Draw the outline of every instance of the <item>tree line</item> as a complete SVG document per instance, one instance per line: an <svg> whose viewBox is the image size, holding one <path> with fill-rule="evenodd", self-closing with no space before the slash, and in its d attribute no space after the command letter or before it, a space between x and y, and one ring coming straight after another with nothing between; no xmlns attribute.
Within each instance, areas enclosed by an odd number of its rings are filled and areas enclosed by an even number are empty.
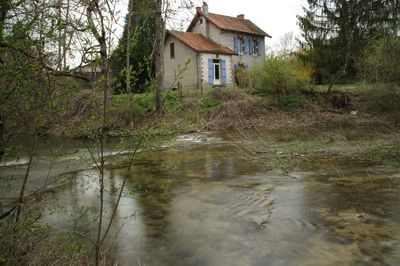
<svg viewBox="0 0 400 266"><path fill-rule="evenodd" d="M304 15L298 16L298 23L302 32L300 59L305 62L312 63L314 67L313 79L318 84L328 84L332 85L339 82L350 82L361 78L378 81L400 81L396 73L385 73L390 70L387 65L387 59L393 64L400 63L398 53L400 48L399 39L399 22L400 0L373 0L369 1L359 0L307 0L308 4L304 9Z"/></svg>

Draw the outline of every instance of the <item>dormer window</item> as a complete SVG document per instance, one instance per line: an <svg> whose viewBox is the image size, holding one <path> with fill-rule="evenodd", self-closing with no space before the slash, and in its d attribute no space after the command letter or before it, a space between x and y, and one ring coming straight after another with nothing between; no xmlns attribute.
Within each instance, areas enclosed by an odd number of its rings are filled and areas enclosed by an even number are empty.
<svg viewBox="0 0 400 266"><path fill-rule="evenodd" d="M171 59L175 58L175 45L172 41L172 43L170 43L170 57Z"/></svg>

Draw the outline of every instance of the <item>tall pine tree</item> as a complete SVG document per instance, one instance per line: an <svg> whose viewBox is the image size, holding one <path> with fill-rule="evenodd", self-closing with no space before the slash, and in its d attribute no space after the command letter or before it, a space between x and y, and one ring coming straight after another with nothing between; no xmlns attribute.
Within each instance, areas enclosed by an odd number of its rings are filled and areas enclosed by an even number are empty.
<svg viewBox="0 0 400 266"><path fill-rule="evenodd" d="M373 38L378 38L386 34L392 33L397 26L398 16L398 0L338 0L334 1L330 0L308 0L308 8L304 8L305 15L298 17L303 39L303 48L309 51L308 56L308 60L312 61L316 68L315 78L317 83L323 83L349 80L356 75L355 61L360 55L367 43Z"/></svg>
<svg viewBox="0 0 400 266"><path fill-rule="evenodd" d="M140 93L146 90L146 86L151 79L153 66L152 52L155 38L155 1L141 0L131 0L131 19L129 19L129 11L126 17L123 34L119 42L118 46L114 51L111 57L111 65L115 80L115 93L130 92ZM126 76L127 66L126 54L129 54L130 73ZM127 86L126 81L127 76L130 77L129 90L126 89ZM129 36L130 43L129 52L127 49L127 40ZM128 21L131 20L131 24L128 28ZM128 35L128 29L130 34Z"/></svg>

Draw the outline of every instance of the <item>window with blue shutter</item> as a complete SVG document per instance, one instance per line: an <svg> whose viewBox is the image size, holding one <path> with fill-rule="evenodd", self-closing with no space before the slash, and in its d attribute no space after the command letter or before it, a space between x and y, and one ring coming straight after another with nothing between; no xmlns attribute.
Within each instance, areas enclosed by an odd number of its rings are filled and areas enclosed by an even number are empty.
<svg viewBox="0 0 400 266"><path fill-rule="evenodd" d="M221 60L221 71L222 85L226 85L227 83L227 73L226 64L226 60L222 59L224 60Z"/></svg>
<svg viewBox="0 0 400 266"><path fill-rule="evenodd" d="M244 40L244 53L245 55L248 54L248 42L247 37L244 37L243 42Z"/></svg>
<svg viewBox="0 0 400 266"><path fill-rule="evenodd" d="M236 35L234 35L234 51L235 53L239 53L239 47L238 36Z"/></svg>
<svg viewBox="0 0 400 266"><path fill-rule="evenodd" d="M255 40L255 51L256 49L255 53L259 55L257 56L261 56L260 42L257 40Z"/></svg>
<svg viewBox="0 0 400 266"><path fill-rule="evenodd" d="M212 85L214 82L214 76L213 61L212 59L208 59L208 83Z"/></svg>
<svg viewBox="0 0 400 266"><path fill-rule="evenodd" d="M253 40L250 36L249 41L249 54L251 55L255 54L253 47Z"/></svg>

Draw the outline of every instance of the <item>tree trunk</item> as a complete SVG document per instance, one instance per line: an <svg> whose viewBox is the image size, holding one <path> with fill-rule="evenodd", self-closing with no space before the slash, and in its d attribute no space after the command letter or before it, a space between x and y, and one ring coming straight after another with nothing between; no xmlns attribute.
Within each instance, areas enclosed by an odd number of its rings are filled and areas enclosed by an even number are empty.
<svg viewBox="0 0 400 266"><path fill-rule="evenodd" d="M65 70L67 65L67 52L68 48L67 39L67 29L69 21L70 5L70 0L67 0L66 7L65 25L65 26L63 30L63 67L64 69L62 70Z"/></svg>
<svg viewBox="0 0 400 266"><path fill-rule="evenodd" d="M156 5L156 28L155 33L156 31L155 54L155 61L156 83L156 91L155 98L156 110L159 115L162 109L162 92L163 88L164 70L163 62L164 42L164 24L162 14L162 0L157 0Z"/></svg>
<svg viewBox="0 0 400 266"><path fill-rule="evenodd" d="M58 3L58 20L57 24L58 28L58 55L57 70L60 71L63 69L63 46L63 30L61 24L62 26L62 0L59 0Z"/></svg>
<svg viewBox="0 0 400 266"><path fill-rule="evenodd" d="M129 0L128 7L128 18L127 33L126 52L126 93L130 93L131 91L131 82L130 84L131 79L131 75L130 56L131 39L132 21L132 8L133 4L132 1L134 0Z"/></svg>
<svg viewBox="0 0 400 266"><path fill-rule="evenodd" d="M105 17L97 0L91 0L88 4L86 11L90 30L96 40L99 47L100 62L101 72L103 76L103 106L101 130L99 133L100 151L100 167L99 165L100 174L99 178L100 196L99 218L97 231L97 235L95 249L95 266L100 264L102 231L104 210L104 194L105 190L104 183L104 176L105 158L104 153L106 138L107 111L108 101L109 79L109 70L107 38L107 30L104 21ZM98 17L98 26L94 21L94 17ZM110 16L114 16L113 12Z"/></svg>
<svg viewBox="0 0 400 266"><path fill-rule="evenodd" d="M395 0L393 12L394 21L393 22L393 35L396 36L397 36L399 30L398 27L399 14L400 4L400 0Z"/></svg>
<svg viewBox="0 0 400 266"><path fill-rule="evenodd" d="M7 0L0 0L0 43L4 42L3 41L3 33L5 20L9 9L9 1ZM4 154L5 150L4 131L4 123L2 115L0 113L0 163ZM4 55L0 54L0 63L4 62L3 61L3 56Z"/></svg>
<svg viewBox="0 0 400 266"><path fill-rule="evenodd" d="M6 17L9 10L10 9L9 0L0 0L0 43L1 45L4 41L3 34ZM4 57L4 53L2 51L0 54L0 64L3 64ZM0 150L1 148L1 140L2 136L0 134ZM0 119L0 124L1 122L1 117ZM0 154L0 158L1 160L1 156ZM1 149L0 152L1 154Z"/></svg>
<svg viewBox="0 0 400 266"><path fill-rule="evenodd" d="M4 41L2 40L3 36L3 31L6 18L7 14L9 10L10 6L9 0L0 0L0 41Z"/></svg>
<svg viewBox="0 0 400 266"><path fill-rule="evenodd" d="M4 124L2 116L0 114L0 162L1 162L3 155L4 157L5 150L5 146L4 133L5 135L4 130Z"/></svg>

